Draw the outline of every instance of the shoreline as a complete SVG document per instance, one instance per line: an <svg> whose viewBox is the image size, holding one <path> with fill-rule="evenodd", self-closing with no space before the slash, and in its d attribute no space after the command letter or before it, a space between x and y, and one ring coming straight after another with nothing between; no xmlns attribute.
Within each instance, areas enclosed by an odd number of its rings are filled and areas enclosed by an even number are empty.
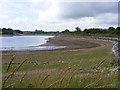
<svg viewBox="0 0 120 90"><path fill-rule="evenodd" d="M26 50L4 50L6 51L3 50L2 52L12 52L16 51L14 52L25 51L44 51L51 50L55 50L60 49L58 50L62 49L60 50L64 49L68 49L66 50L71 49L84 49L93 48L101 46L100 44L95 42L91 40L92 41L85 39L87 40L82 39L78 38L80 39L75 38L71 38L59 37L51 37L53 38L48 38L48 41L44 44L36 46L36 49L32 48L34 49L28 50L30 49ZM39 50L39 47L43 47L43 49L40 48Z"/></svg>
<svg viewBox="0 0 120 90"><path fill-rule="evenodd" d="M66 46L66 48L74 48L72 49L79 48L77 49L90 48L99 47L100 45L100 44L90 41L86 39L87 41L84 40L80 38L79 39L75 38L69 38L65 37L67 38L63 37L52 37L54 38L49 38L47 42L44 44L39 46Z"/></svg>
<svg viewBox="0 0 120 90"><path fill-rule="evenodd" d="M111 38L99 37L101 38L97 37L90 37L84 36L86 37L82 36L74 36L70 35L72 36L68 35L57 35L59 36L55 36L51 38L48 38L48 40L45 44L39 45L37 47L41 46L42 48L42 46L49 47L49 48L43 49L23 50L12 50L0 51L1 52L27 52L31 51L29 52L34 51L51 51L68 50L85 49L96 48L101 46L103 45L99 43L101 42L97 43L95 42L98 41L107 41L113 43L113 47L111 49L115 56L118 56L118 47L117 49L118 41L117 43L116 38ZM51 49L48 49L50 48L51 46ZM78 43L81 42L83 43Z"/></svg>
<svg viewBox="0 0 120 90"><path fill-rule="evenodd" d="M92 36L85 36L71 35L59 35L56 37L69 37L78 38L89 39L98 40L112 42L113 44L113 45L112 49L111 49L115 56L118 57L119 57L118 53L119 55L118 45L119 40L120 42L120 38L118 37L106 37Z"/></svg>
<svg viewBox="0 0 120 90"><path fill-rule="evenodd" d="M20 34L18 35L0 35L0 37L7 37L20 36L56 36L52 34L50 34L46 35L48 34L35 34L37 35L33 34Z"/></svg>
<svg viewBox="0 0 120 90"><path fill-rule="evenodd" d="M59 37L70 38L75 38L86 39L99 40L103 41L107 41L113 43L113 47L111 49L115 56L118 57L118 52L119 54L118 49L118 44L119 38L111 37L98 37L94 36L96 37L92 36L79 36L65 35L60 35L55 37ZM48 42L42 45L48 46L51 45L57 45L53 43L50 43L52 42L48 40ZM77 48L78 49L82 49L79 47L74 47L76 48L70 47L73 49ZM64 49L70 48L69 49L71 48L67 46L68 47ZM93 48L95 48L94 46ZM86 47L85 49L87 49ZM50 37L50 39L51 39L51 38Z"/></svg>

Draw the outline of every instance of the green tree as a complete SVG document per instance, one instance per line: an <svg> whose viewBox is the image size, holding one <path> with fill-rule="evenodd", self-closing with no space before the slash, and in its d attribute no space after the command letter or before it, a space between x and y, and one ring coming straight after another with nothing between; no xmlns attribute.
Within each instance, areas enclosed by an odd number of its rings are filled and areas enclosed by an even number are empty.
<svg viewBox="0 0 120 90"><path fill-rule="evenodd" d="M113 27L109 27L108 29L108 33L111 34L115 34L115 28Z"/></svg>
<svg viewBox="0 0 120 90"><path fill-rule="evenodd" d="M13 34L23 34L23 31L17 30L12 31L15 33Z"/></svg>
<svg viewBox="0 0 120 90"><path fill-rule="evenodd" d="M5 29L7 28L2 28L2 34L9 34L13 35L13 29L9 28Z"/></svg>
<svg viewBox="0 0 120 90"><path fill-rule="evenodd" d="M77 30L74 32L81 32L81 28L78 27L74 28Z"/></svg>
<svg viewBox="0 0 120 90"><path fill-rule="evenodd" d="M120 35L120 27L117 27L116 29L116 33L119 37Z"/></svg>
<svg viewBox="0 0 120 90"><path fill-rule="evenodd" d="M62 30L62 33L69 33L71 32L67 29L66 28L63 32Z"/></svg>

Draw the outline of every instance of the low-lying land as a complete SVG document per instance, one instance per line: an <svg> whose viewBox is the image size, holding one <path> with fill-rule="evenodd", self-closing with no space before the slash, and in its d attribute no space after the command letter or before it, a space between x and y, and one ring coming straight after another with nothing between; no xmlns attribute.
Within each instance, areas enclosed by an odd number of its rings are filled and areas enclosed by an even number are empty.
<svg viewBox="0 0 120 90"><path fill-rule="evenodd" d="M55 88L117 88L118 86L118 71L117 66L111 66L111 62L114 57L115 57L111 49L113 47L113 43L105 41L88 39L72 38L55 37L55 38L50 39L49 44L50 45L56 45L67 46L67 48L55 50L33 51L13 51L15 52L10 51L2 52L3 74L3 87L6 88L48 88L46 89Z"/></svg>

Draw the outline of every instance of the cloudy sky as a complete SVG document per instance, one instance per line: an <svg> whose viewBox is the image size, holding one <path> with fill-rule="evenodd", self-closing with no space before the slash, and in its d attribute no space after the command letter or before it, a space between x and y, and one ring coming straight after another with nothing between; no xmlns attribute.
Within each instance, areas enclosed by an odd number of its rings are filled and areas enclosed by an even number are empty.
<svg viewBox="0 0 120 90"><path fill-rule="evenodd" d="M118 26L118 3L116 2L92 2L94 1L89 2L85 2L75 1L77 2L71 1L67 1L49 0L0 0L0 28L6 27L7 28L19 29L25 31L31 31L37 29L41 29L45 31L62 31L66 29L73 31L75 27L79 26L82 30L86 28L93 28L91 27L100 28L107 28L111 26L116 27Z"/></svg>

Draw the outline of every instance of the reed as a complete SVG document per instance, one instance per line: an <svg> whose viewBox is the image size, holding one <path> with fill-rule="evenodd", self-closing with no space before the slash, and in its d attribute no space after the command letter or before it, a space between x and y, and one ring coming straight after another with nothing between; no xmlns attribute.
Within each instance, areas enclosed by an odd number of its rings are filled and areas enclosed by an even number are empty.
<svg viewBox="0 0 120 90"><path fill-rule="evenodd" d="M41 86L43 84L46 79L51 75L49 74L47 75L46 75L40 84Z"/></svg>
<svg viewBox="0 0 120 90"><path fill-rule="evenodd" d="M7 72L8 72L14 59L15 57L15 56L14 54L7 68Z"/></svg>
<svg viewBox="0 0 120 90"><path fill-rule="evenodd" d="M26 59L17 67L16 67L12 73L13 74L8 75L8 77L5 77L7 78L3 81L3 85L2 85L4 89L5 84L7 81L7 80L12 78L15 72L19 70L22 65L24 64L27 59Z"/></svg>
<svg viewBox="0 0 120 90"><path fill-rule="evenodd" d="M19 84L21 83L27 74L27 71L20 80L19 82L15 83L13 83L5 87L5 89L9 88L14 85Z"/></svg>
<svg viewBox="0 0 120 90"><path fill-rule="evenodd" d="M19 84L22 83L22 82L27 74L29 72L26 72L21 79L19 83Z"/></svg>
<svg viewBox="0 0 120 90"><path fill-rule="evenodd" d="M53 86L58 83L62 84L62 83L65 78L67 71L71 69L71 67L69 67L61 73L62 75L63 76L59 77L60 78L48 86L47 90L51 88Z"/></svg>
<svg viewBox="0 0 120 90"><path fill-rule="evenodd" d="M60 82L65 78L63 76L62 78L54 82L48 86L47 90L49 90L51 87Z"/></svg>
<svg viewBox="0 0 120 90"><path fill-rule="evenodd" d="M112 86L112 84L108 84L106 85L101 86L97 87L94 88L104 88L108 86Z"/></svg>
<svg viewBox="0 0 120 90"><path fill-rule="evenodd" d="M101 80L101 78L97 79L99 80L96 80L93 82L85 86L82 90L85 90L83 89L87 90L85 89L89 87L90 87L90 86L95 84Z"/></svg>

